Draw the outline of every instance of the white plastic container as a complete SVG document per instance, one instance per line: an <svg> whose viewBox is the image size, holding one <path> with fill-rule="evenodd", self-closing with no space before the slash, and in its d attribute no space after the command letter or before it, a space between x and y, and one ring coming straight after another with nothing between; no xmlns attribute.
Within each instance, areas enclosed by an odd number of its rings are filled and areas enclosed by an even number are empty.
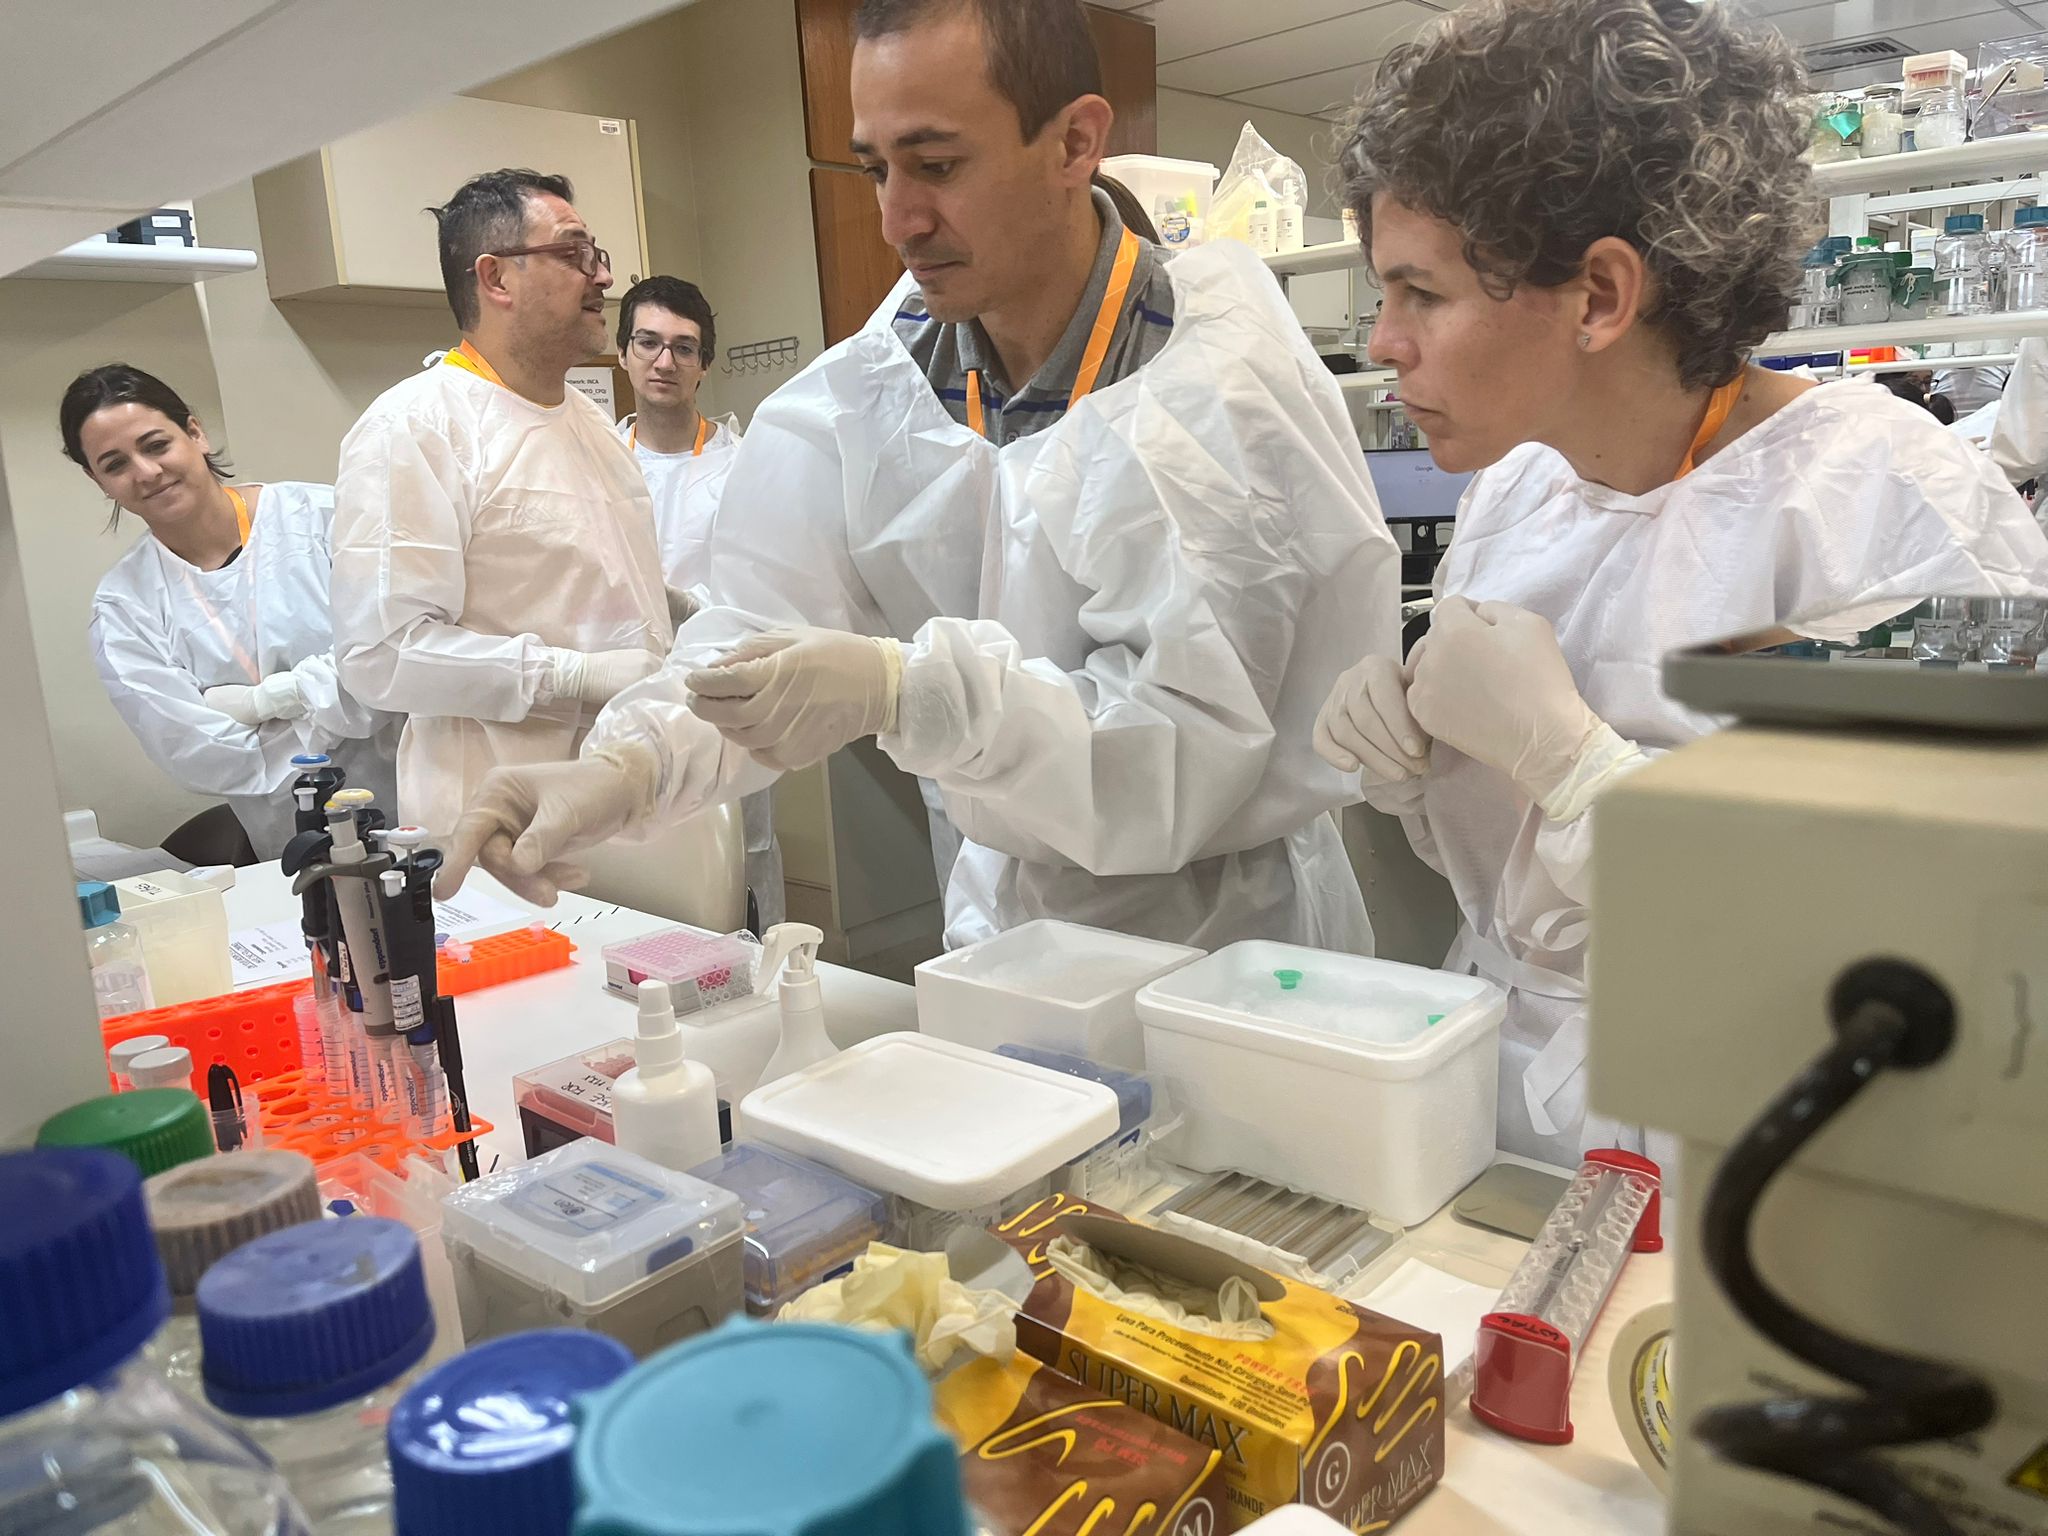
<svg viewBox="0 0 2048 1536"><path fill-rule="evenodd" d="M1179 250L1202 244L1207 225L1213 193L1221 172L1209 163L1135 154L1112 157L1101 162L1101 172L1126 186L1150 216L1166 250ZM1186 210L1184 200L1191 197L1195 205L1191 216Z"/></svg>
<svg viewBox="0 0 2048 1536"><path fill-rule="evenodd" d="M905 1242L928 1241L948 1224L924 1220L925 1211L955 1216L995 1209L1116 1134L1120 1120L1116 1091L1089 1081L921 1034L896 1033L874 1037L816 1066L760 1088L744 1101L741 1115L751 1137L826 1166L869 1188L886 1192L916 1207L905 1221Z"/></svg>
<svg viewBox="0 0 2048 1536"><path fill-rule="evenodd" d="M721 1148L717 1087L712 1069L683 1055L678 1023L664 982L649 980L640 983L638 1028L634 1045L635 1065L614 1082L610 1095L615 1145L682 1173L718 1156Z"/></svg>
<svg viewBox="0 0 2048 1536"><path fill-rule="evenodd" d="M1254 202L1247 224L1247 241L1255 252L1263 256L1273 255L1278 253L1276 220L1271 206L1266 199L1259 199Z"/></svg>
<svg viewBox="0 0 2048 1536"><path fill-rule="evenodd" d="M1202 957L1203 950L1043 918L921 964L915 972L920 1032L987 1051L1015 1044L1062 1052L1135 1072L1145 1069L1144 1039L1134 1006L1138 990L1147 983Z"/></svg>
<svg viewBox="0 0 2048 1536"><path fill-rule="evenodd" d="M627 1151L585 1138L525 1164L458 1186L443 1200L443 1239L455 1272L464 1332L471 1343L535 1327L580 1326L614 1337L641 1357L709 1328L743 1308L743 1217L737 1196L694 1177L666 1169Z"/></svg>
<svg viewBox="0 0 2048 1536"><path fill-rule="evenodd" d="M1488 1166L1494 1156L1499 1027L1506 1007L1503 992L1485 980L1424 968L1261 941L1237 943L1146 986L1136 998L1152 1074L1170 1085L1185 1118L1169 1152L1176 1162L1203 1172L1234 1169L1370 1211L1405 1227L1421 1223Z"/></svg>
<svg viewBox="0 0 2048 1536"><path fill-rule="evenodd" d="M168 870L116 881L123 920L135 929L141 942L156 1008L217 996L233 989L224 901L220 889L193 875Z"/></svg>

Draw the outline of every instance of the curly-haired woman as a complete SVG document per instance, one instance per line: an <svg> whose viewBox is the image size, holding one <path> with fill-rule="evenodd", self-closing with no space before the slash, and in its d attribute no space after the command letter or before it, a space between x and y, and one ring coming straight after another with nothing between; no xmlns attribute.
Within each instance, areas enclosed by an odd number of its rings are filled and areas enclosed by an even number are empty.
<svg viewBox="0 0 2048 1536"><path fill-rule="evenodd" d="M1432 630L1406 667L1372 657L1344 676L1318 720L1317 745L1375 804L1408 816L1411 837L1452 883L1465 922L1452 960L1509 988L1499 1087L1501 1147L1570 1166L1585 1147L1636 1138L1585 1114L1588 807L1618 775L1714 726L1662 695L1659 662L1668 649L1752 629L1845 639L1937 592L2030 593L2048 581L2048 544L1990 462L1912 406L1867 381L1815 384L1752 365L1749 352L1782 325L1816 216L1796 60L1776 34L1745 32L1719 5L1681 0L1475 0L1387 59L1354 112L1343 153L1347 198L1387 297L1371 343L1443 468L1474 471L1442 569Z"/></svg>

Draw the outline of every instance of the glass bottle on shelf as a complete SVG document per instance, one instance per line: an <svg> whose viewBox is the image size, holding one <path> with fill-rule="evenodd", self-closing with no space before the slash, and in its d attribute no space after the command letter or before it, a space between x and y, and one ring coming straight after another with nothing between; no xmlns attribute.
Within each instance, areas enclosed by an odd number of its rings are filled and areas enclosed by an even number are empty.
<svg viewBox="0 0 2048 1536"><path fill-rule="evenodd" d="M1936 289L1935 312L1949 319L1994 313L1994 274L1999 268L1986 265L1987 242L1982 214L1960 214L1947 217L1943 234L1936 240Z"/></svg>

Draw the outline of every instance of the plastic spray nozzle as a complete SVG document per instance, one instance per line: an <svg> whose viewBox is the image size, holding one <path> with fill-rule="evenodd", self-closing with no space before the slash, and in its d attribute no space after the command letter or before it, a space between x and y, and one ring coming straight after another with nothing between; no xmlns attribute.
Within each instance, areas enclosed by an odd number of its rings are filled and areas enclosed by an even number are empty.
<svg viewBox="0 0 2048 1536"><path fill-rule="evenodd" d="M778 977L786 960L791 980L814 976L818 948L825 937L820 929L801 923L783 923L770 928L763 937L763 954L758 976L763 983Z"/></svg>
<svg viewBox="0 0 2048 1536"><path fill-rule="evenodd" d="M635 1062L645 1076L669 1070L683 1059L681 1038L668 984L658 980L642 980L638 986L638 1015L634 1050Z"/></svg>
<svg viewBox="0 0 2048 1536"><path fill-rule="evenodd" d="M1283 991L1294 991L1299 985L1303 976L1302 971L1291 969L1277 969L1272 973Z"/></svg>

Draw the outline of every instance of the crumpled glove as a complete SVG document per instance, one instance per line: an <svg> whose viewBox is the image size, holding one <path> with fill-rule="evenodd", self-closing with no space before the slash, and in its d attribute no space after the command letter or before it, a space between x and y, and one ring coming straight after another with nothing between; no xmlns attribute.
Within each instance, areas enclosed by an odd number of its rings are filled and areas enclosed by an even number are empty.
<svg viewBox="0 0 2048 1536"><path fill-rule="evenodd" d="M918 1365L934 1374L950 1366L959 1355L983 1356L1005 1362L1016 1353L1015 1303L999 1291L971 1291L951 1278L946 1254L916 1253L874 1242L855 1259L851 1273L813 1288L785 1305L778 1315L778 1322L828 1322L868 1331L909 1333Z"/></svg>
<svg viewBox="0 0 2048 1536"><path fill-rule="evenodd" d="M686 680L695 713L767 767L787 771L809 766L861 737L888 733L894 726L903 665L899 642L817 627L799 627L757 635L707 667L692 671Z"/></svg>
<svg viewBox="0 0 2048 1536"><path fill-rule="evenodd" d="M1369 656L1341 675L1318 715L1313 734L1313 748L1319 756L1343 772L1361 771L1363 785L1396 784L1418 777L1428 770L1429 737L1417 723L1406 700L1410 677L1401 663L1388 656Z"/></svg>
<svg viewBox="0 0 2048 1536"><path fill-rule="evenodd" d="M1549 620L1512 604L1450 597L1435 604L1428 636L1419 648L1406 701L1418 724L1441 742L1509 777L1554 820L1570 820L1589 806L1598 790L1614 775L1641 760L1642 754L1595 714L1581 696Z"/></svg>
<svg viewBox="0 0 2048 1536"><path fill-rule="evenodd" d="M697 599L690 591L670 586L665 588L667 607L672 625L679 627L699 611L700 605Z"/></svg>
<svg viewBox="0 0 2048 1536"><path fill-rule="evenodd" d="M572 698L586 705L600 708L619 692L659 671L663 657L644 649L619 649L590 652L556 648L550 650L551 695L555 700Z"/></svg>
<svg viewBox="0 0 2048 1536"><path fill-rule="evenodd" d="M308 712L296 675L288 670L270 674L255 685L227 684L202 690L202 702L251 729L268 720L292 720L304 717Z"/></svg>
<svg viewBox="0 0 2048 1536"><path fill-rule="evenodd" d="M559 891L580 889L589 876L571 857L619 834L655 808L656 770L649 754L626 744L613 744L573 760L494 769L482 779L452 834L433 890L439 899L451 899L478 862L512 891L541 906L553 906Z"/></svg>

